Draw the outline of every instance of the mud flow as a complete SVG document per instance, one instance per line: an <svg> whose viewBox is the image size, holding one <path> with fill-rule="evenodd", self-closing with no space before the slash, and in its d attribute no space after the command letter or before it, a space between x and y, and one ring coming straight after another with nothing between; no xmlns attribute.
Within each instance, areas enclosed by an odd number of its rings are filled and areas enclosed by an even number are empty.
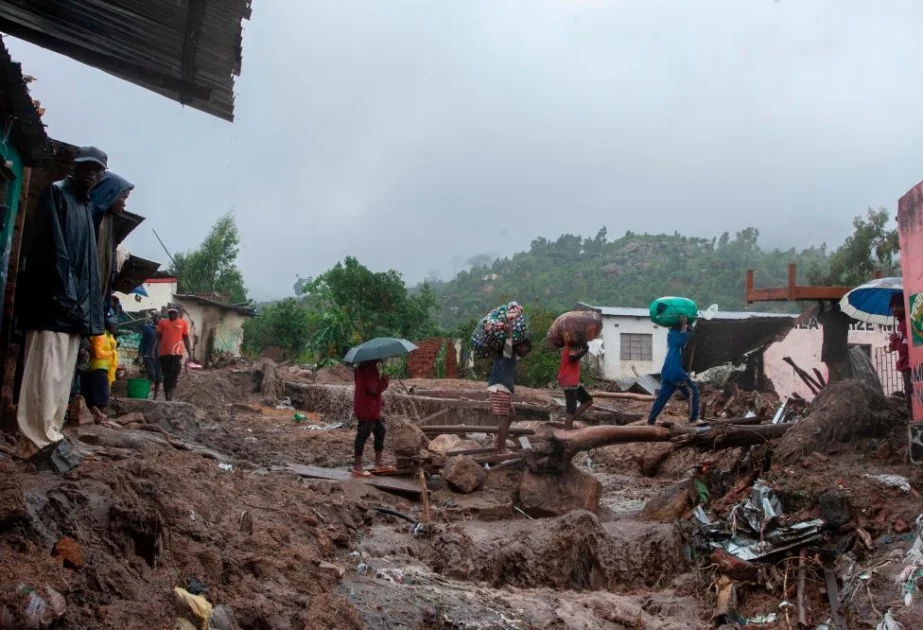
<svg viewBox="0 0 923 630"><path fill-rule="evenodd" d="M384 463L398 471L361 480L349 476L355 430L350 424L351 390L331 372L319 384L281 367L274 376L283 396L269 399L261 391L266 366L237 365L183 376L177 403L117 400L107 422L67 427L68 437L86 460L74 471L61 477L17 459L11 439L0 445L0 628L430 629L680 629L721 627L796 628L799 597L812 628L832 617L828 574L837 588L839 611L855 627L875 627L887 609L904 628L923 627L914 598L907 606L895 585L915 536L921 478L903 463L907 443L898 405L851 386L819 398L794 427L767 438L763 425L715 421L707 431L692 434L679 422L687 411L679 401L667 407L665 427L648 427L636 421L649 403L631 399L606 402L618 415L563 433L557 405L545 391L527 390L517 397L531 417L515 422L509 456L495 454L478 384L453 381L408 381L406 390L385 396L389 430ZM723 556L732 521L743 529L754 486L780 511L765 522L773 537L800 523L823 522L791 547L746 560Z"/></svg>

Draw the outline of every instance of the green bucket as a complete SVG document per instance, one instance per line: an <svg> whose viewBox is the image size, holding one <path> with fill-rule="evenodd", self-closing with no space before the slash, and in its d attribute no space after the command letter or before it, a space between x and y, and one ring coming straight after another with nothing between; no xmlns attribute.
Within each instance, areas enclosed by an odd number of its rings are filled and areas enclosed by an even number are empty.
<svg viewBox="0 0 923 630"><path fill-rule="evenodd" d="M151 384L151 380L144 378L135 378L127 380L127 397L133 399L147 399L149 396Z"/></svg>

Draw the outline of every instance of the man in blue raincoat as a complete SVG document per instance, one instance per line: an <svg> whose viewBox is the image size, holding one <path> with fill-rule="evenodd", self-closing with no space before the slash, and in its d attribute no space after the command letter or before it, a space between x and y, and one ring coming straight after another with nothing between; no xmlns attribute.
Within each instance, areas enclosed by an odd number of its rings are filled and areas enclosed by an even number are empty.
<svg viewBox="0 0 923 630"><path fill-rule="evenodd" d="M699 394L696 386L687 372L683 369L682 360L684 348L688 342L690 333L687 319L683 315L678 323L671 328L668 333L668 350L661 373L661 387L649 415L648 424L653 425L667 403L676 391L680 392L683 397L690 401L690 416L689 421L693 423L697 422L699 410Z"/></svg>
<svg viewBox="0 0 923 630"><path fill-rule="evenodd" d="M99 184L91 191L90 196L93 206L93 218L97 239L97 251L100 282L103 297L104 315L118 316L118 312L112 313L117 302L113 298L113 284L117 274L116 255L117 244L114 231L114 223L115 217L125 211L127 199L134 186L119 175L109 171L102 178Z"/></svg>
<svg viewBox="0 0 923 630"><path fill-rule="evenodd" d="M93 146L78 149L72 174L64 180L53 183L42 193L27 230L28 237L23 248L20 286L22 290L17 301L21 325L25 332L23 377L17 411L17 422L21 434L20 455L37 455L36 463L49 463L60 472L66 472L79 464L79 458L61 434L82 337L102 334L104 309L99 274L96 236L90 192L103 176L107 167L107 155Z"/></svg>

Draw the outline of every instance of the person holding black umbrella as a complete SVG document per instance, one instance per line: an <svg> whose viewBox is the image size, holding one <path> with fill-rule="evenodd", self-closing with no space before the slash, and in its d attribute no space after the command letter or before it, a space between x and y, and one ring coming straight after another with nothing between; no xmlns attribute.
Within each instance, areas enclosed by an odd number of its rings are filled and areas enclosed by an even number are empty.
<svg viewBox="0 0 923 630"><path fill-rule="evenodd" d="M369 437L374 435L374 450L375 454L374 473L386 470L382 461L386 429L381 417L382 393L389 387L389 378L379 372L380 360L368 360L358 364L354 372L355 385L354 400L354 412L358 420L358 426L354 446L354 462L352 470L353 477L372 477L371 473L363 469L363 457L365 445Z"/></svg>

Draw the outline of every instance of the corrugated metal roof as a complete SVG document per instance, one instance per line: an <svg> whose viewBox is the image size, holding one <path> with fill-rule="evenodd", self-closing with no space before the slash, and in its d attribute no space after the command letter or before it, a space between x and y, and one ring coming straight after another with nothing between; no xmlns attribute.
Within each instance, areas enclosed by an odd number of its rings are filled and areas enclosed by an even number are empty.
<svg viewBox="0 0 923 630"><path fill-rule="evenodd" d="M2 108L13 124L10 130L10 137L13 145L19 153L25 166L35 166L48 150L50 143L40 116L32 100L21 70L21 65L12 60L4 43L0 42L0 96L2 96Z"/></svg>
<svg viewBox="0 0 923 630"><path fill-rule="evenodd" d="M578 303L576 309L593 310L604 316L621 317L634 317L649 318L650 314L649 309L632 307L619 307L597 306L590 305L583 303ZM719 320L737 320L767 318L788 318L793 319L798 316L793 314L758 312L742 311L723 311L719 310L712 319Z"/></svg>
<svg viewBox="0 0 923 630"><path fill-rule="evenodd" d="M257 311L248 305L234 304L226 303L196 295L180 295L178 294L173 296L175 301L191 301L225 310L231 311L246 316L255 316Z"/></svg>
<svg viewBox="0 0 923 630"><path fill-rule="evenodd" d="M233 121L234 77L240 75L242 50L242 20L250 18L252 0L56 0L52 2L31 0L3 0L0 4L0 31L80 61L186 105L229 121Z"/></svg>

